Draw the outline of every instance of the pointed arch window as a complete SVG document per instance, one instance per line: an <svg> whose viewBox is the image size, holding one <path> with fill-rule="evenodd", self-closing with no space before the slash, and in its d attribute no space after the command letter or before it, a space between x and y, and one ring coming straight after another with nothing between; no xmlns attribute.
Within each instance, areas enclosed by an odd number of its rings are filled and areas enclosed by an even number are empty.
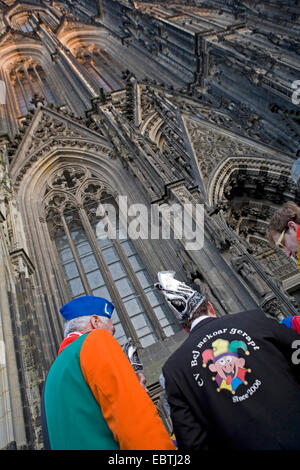
<svg viewBox="0 0 300 470"><path fill-rule="evenodd" d="M33 30L32 25L31 27L30 23L24 23L20 25L21 30L24 32L32 32Z"/></svg>
<svg viewBox="0 0 300 470"><path fill-rule="evenodd" d="M18 29L24 32L28 33L33 31L33 27L30 23L30 13L34 12L43 22L53 28L57 27L60 21L48 10L47 12L42 9L35 8L29 12L24 12L15 14L10 20L10 22L13 28Z"/></svg>
<svg viewBox="0 0 300 470"><path fill-rule="evenodd" d="M17 70L12 72L11 71L10 78L11 82L14 88L15 95L20 115L24 115L27 114L29 107L28 109L27 97L25 93L25 91L22 84L22 74Z"/></svg>
<svg viewBox="0 0 300 470"><path fill-rule="evenodd" d="M77 53L77 60L83 65L95 84L106 92L110 92L118 89L123 88L124 84L121 79L121 70L118 64L104 51L96 47L91 48L89 47L82 47Z"/></svg>
<svg viewBox="0 0 300 470"><path fill-rule="evenodd" d="M100 204L107 203L118 213L118 207L114 198L109 190L85 168L77 167L67 167L57 171L50 183L44 202L44 209L49 231L58 255L62 275L67 285L70 298L75 298L84 295L92 295L104 297L113 302L115 306L113 318L116 329L116 338L122 345L129 336L142 347L146 347L175 333L179 327L160 294L153 286L153 282L147 269L133 243L127 236L117 217L109 220L110 227L116 231L116 238L110 237L108 233L101 229L104 223L97 210Z"/></svg>
<svg viewBox="0 0 300 470"><path fill-rule="evenodd" d="M13 16L10 21L12 26L14 29L18 29L26 33L34 31L30 23L28 13L26 12L24 13L18 14Z"/></svg>
<svg viewBox="0 0 300 470"><path fill-rule="evenodd" d="M15 95L19 110L20 115L25 115L29 110L33 108L32 100L35 94L36 94L44 98L46 104L57 104L46 77L44 70L41 65L31 61L21 60L23 61L15 65L10 72L10 80L14 89Z"/></svg>

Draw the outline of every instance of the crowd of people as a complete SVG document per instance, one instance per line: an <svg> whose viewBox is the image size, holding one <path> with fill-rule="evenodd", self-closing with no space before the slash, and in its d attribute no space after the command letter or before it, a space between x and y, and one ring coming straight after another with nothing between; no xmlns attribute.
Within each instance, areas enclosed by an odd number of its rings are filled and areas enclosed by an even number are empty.
<svg viewBox="0 0 300 470"><path fill-rule="evenodd" d="M168 359L162 369L160 381L163 386L166 408L170 414L173 430L169 435L148 393L144 372L132 341L123 350L114 337L114 328L111 318L114 308L113 304L104 298L85 296L74 299L60 309L65 321L65 335L56 358L46 378L42 399L42 426L45 449L82 450L152 450L183 451L224 449L265 450L300 449L300 360L296 350L300 348L300 316L287 317L281 322L266 317L260 308L217 318L211 300L186 284L175 279L175 271L159 272L157 284L169 307L188 334L186 340ZM277 211L270 220L267 233L271 244L281 249L299 263L300 208L290 201Z"/></svg>

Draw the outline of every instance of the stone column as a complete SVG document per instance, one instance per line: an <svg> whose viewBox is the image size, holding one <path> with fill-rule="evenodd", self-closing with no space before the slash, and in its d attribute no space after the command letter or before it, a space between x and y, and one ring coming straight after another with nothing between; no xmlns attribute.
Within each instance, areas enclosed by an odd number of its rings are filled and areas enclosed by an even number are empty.
<svg viewBox="0 0 300 470"><path fill-rule="evenodd" d="M12 316L12 305L14 293L14 279L13 268L10 260L6 213L6 205L5 198L8 191L7 182L7 158L6 147L8 140L3 135L0 139L1 171L0 186L0 295L0 448L19 448L26 447L27 442L22 399L20 391L20 379L18 371L20 365L16 351L16 346L15 325Z"/></svg>

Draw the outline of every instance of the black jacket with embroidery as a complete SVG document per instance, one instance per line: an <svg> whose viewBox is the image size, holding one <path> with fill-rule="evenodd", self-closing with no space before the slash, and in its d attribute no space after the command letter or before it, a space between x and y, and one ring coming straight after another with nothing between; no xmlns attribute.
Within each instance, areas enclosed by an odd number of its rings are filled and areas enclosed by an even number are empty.
<svg viewBox="0 0 300 470"><path fill-rule="evenodd" d="M186 340L168 360L163 368L168 399L171 409L171 416L179 450L222 449L300 449L300 335L274 320L268 319L260 309L216 318L206 318L194 327Z"/></svg>

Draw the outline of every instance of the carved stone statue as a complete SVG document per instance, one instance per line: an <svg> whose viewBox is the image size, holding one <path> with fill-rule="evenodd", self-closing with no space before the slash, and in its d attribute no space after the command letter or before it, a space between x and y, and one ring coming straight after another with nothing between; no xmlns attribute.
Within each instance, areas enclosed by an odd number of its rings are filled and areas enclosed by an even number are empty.
<svg viewBox="0 0 300 470"><path fill-rule="evenodd" d="M278 300L273 298L273 299L268 300L267 302L263 301L260 306L267 315L272 317L275 318L280 321L284 318L284 316L282 312L282 307L279 301Z"/></svg>
<svg viewBox="0 0 300 470"><path fill-rule="evenodd" d="M242 254L234 255L234 251L232 247L230 249L231 254L232 254L230 262L235 271L246 281L259 296L264 296L267 291L263 284L262 279L258 278L257 274L252 266L247 261L246 256Z"/></svg>

